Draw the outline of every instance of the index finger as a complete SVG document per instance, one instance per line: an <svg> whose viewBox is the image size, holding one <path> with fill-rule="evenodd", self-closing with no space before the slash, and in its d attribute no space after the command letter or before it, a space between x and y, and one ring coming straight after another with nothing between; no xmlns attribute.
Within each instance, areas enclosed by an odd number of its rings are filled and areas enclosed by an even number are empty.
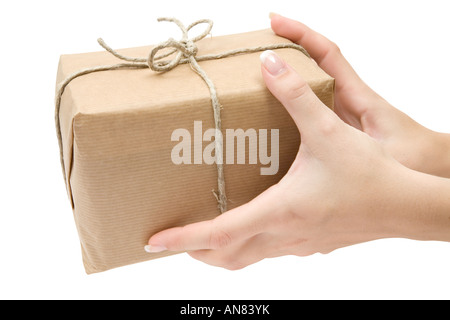
<svg viewBox="0 0 450 320"><path fill-rule="evenodd" d="M362 81L346 59L345 59L337 45L319 33L311 29L301 22L290 19L277 14L271 14L271 27L275 33L292 41L304 47L321 68L331 76L336 79L336 85L338 90L345 85L362 85Z"/></svg>

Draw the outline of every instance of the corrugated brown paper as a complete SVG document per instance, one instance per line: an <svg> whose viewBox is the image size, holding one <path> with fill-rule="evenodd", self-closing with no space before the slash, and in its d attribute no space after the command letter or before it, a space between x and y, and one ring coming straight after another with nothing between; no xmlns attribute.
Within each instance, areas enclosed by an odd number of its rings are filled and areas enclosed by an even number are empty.
<svg viewBox="0 0 450 320"><path fill-rule="evenodd" d="M67 189L73 205L73 212L80 239L84 264L87 273L93 273L164 256L171 253L147 253L143 249L151 235L164 229L213 218L219 214L212 190L217 188L217 172L215 166L206 164L176 165L171 161L171 150L178 142L171 141L172 132L179 128L188 129L194 140L194 121L202 121L203 132L214 126L209 90L202 79L187 65L181 65L168 72L159 74L147 69L97 72L77 78L66 87L61 101L60 116ZM293 121L284 108L268 91L261 77L259 52L199 63L215 84L222 106L222 129L269 129L279 129L279 169L277 175L260 175L261 164L242 164L225 164L225 179L229 210L247 202L281 179L294 159L299 147L299 133ZM199 55L219 53L234 49L289 42L268 29L235 35L207 38L197 42ZM334 80L302 53L291 49L281 49L276 51L305 78L319 98L329 107L333 106ZM105 52L61 55L57 79L58 83L74 72L84 68L117 63L118 59ZM151 46L118 50L123 54L135 57L147 57ZM210 143L203 141L203 148Z"/></svg>

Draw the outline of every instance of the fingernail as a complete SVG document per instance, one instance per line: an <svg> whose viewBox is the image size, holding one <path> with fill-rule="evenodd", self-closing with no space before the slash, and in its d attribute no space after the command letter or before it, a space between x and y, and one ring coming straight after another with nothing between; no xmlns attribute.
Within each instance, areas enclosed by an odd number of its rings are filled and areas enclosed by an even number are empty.
<svg viewBox="0 0 450 320"><path fill-rule="evenodd" d="M166 250L168 249L163 246L157 245L146 245L144 248L145 251L149 253L154 253L161 252Z"/></svg>
<svg viewBox="0 0 450 320"><path fill-rule="evenodd" d="M276 53L271 50L265 50L260 56L261 61L266 70L271 74L275 76L278 75L282 73L286 70L286 66L284 62Z"/></svg>
<svg viewBox="0 0 450 320"><path fill-rule="evenodd" d="M269 13L269 18L271 19L276 15L278 15L276 13L272 12Z"/></svg>

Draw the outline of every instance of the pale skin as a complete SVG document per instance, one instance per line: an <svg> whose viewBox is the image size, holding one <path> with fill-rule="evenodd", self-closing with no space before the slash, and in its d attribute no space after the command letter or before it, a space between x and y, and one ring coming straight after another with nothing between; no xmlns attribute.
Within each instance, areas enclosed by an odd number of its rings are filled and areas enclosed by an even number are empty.
<svg viewBox="0 0 450 320"><path fill-rule="evenodd" d="M276 184L251 201L210 220L161 231L150 238L146 250L150 252L171 251L187 251L190 256L208 264L232 270L240 269L266 258L288 255L306 256L316 253L328 253L339 248L382 238L405 238L417 240L450 241L450 135L432 131L422 126L389 104L362 81L334 43L301 23L272 13L271 25L274 32L303 46L319 66L336 79L335 113L323 105L299 74L274 53L268 51L262 55L261 73L267 87L286 109L294 120L300 132L302 141L296 158L287 174Z"/></svg>

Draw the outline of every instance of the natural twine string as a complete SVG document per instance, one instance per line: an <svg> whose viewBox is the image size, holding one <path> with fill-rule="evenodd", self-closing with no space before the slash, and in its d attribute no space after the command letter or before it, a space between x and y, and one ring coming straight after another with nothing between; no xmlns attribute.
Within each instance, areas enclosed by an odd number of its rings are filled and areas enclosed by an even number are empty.
<svg viewBox="0 0 450 320"><path fill-rule="evenodd" d="M137 58L124 56L112 49L99 37L98 43L106 50L116 57L127 62L111 65L107 65L94 67L81 70L69 76L59 84L55 100L55 120L58 140L60 151L60 157L64 179L66 179L64 167L62 140L59 114L62 95L67 85L73 80L81 76L96 72L111 70L126 69L140 69L149 68L154 71L159 72L169 71L179 65L189 63L191 67L203 80L207 85L209 89L214 115L214 119L216 132L221 132L221 106L219 102L215 86L203 69L199 66L198 62L201 61L220 59L237 55L284 48L290 48L295 49L310 57L306 50L302 47L293 43L285 43L249 48L236 49L219 54L214 54L197 56L198 49L195 43L208 35L212 29L213 23L210 19L199 20L191 24L186 28L178 19L172 18L159 18L158 21L166 21L175 23L182 30L182 38L178 41L171 38L168 40L154 47L150 52L148 58ZM219 209L221 213L227 211L227 199L225 191L225 183L223 165L223 143L222 139L215 139L215 148L218 183L218 191L213 193L217 200ZM207 24L207 28L199 35L191 39L188 38L188 31L197 25L203 23ZM161 49L172 48L170 51L164 54L156 55ZM171 60L160 60L171 55L176 53L176 57Z"/></svg>

